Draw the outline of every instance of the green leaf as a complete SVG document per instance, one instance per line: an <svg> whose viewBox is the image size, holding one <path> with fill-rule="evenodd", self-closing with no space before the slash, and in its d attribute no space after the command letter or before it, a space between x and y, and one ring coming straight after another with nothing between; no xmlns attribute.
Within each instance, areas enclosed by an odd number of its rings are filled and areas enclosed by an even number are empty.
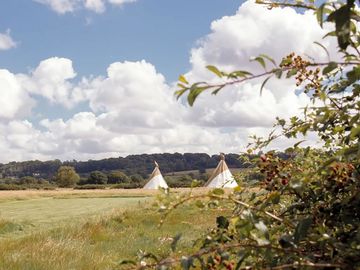
<svg viewBox="0 0 360 270"><path fill-rule="evenodd" d="M282 75L283 71L280 69L277 69L273 70L274 73L277 78L280 79Z"/></svg>
<svg viewBox="0 0 360 270"><path fill-rule="evenodd" d="M205 206L203 202L199 200L198 199L195 203L195 205L199 208L204 208Z"/></svg>
<svg viewBox="0 0 360 270"><path fill-rule="evenodd" d="M247 71L241 70L238 71L235 71L230 73L228 76L230 78L245 77L250 76L253 74Z"/></svg>
<svg viewBox="0 0 360 270"><path fill-rule="evenodd" d="M302 239L306 236L309 229L311 227L313 218L311 216L310 218L306 218L300 221L297 226L294 233L294 243L297 244L299 243L301 239Z"/></svg>
<svg viewBox="0 0 360 270"><path fill-rule="evenodd" d="M136 265L136 262L132 260L123 260L119 262L119 265L124 265L129 264Z"/></svg>
<svg viewBox="0 0 360 270"><path fill-rule="evenodd" d="M181 259L181 265L182 269L187 270L189 270L192 266L193 268L193 258L191 256L187 257L188 256L183 256Z"/></svg>
<svg viewBox="0 0 360 270"><path fill-rule="evenodd" d="M256 57L250 60L251 61L257 61L264 69L266 68L266 64L264 58L263 58L259 56L257 57Z"/></svg>
<svg viewBox="0 0 360 270"><path fill-rule="evenodd" d="M189 90L187 87L186 89L182 89L175 91L174 95L175 95L178 100L185 92Z"/></svg>
<svg viewBox="0 0 360 270"><path fill-rule="evenodd" d="M334 62L330 62L323 70L322 72L324 76L325 75L329 73L338 67L338 64Z"/></svg>
<svg viewBox="0 0 360 270"><path fill-rule="evenodd" d="M314 44L318 45L319 46L326 52L328 59L330 59L330 55L329 52L325 46L320 43L315 41Z"/></svg>
<svg viewBox="0 0 360 270"><path fill-rule="evenodd" d="M351 28L350 21L351 9L354 3L354 1L347 1L347 4L345 4L339 8L334 11L328 16L327 21L334 22L335 22L335 29L339 47L343 50L345 50L351 43L350 36Z"/></svg>
<svg viewBox="0 0 360 270"><path fill-rule="evenodd" d="M296 143L295 143L293 147L296 148L302 143L306 141L307 140L302 140L300 141Z"/></svg>
<svg viewBox="0 0 360 270"><path fill-rule="evenodd" d="M286 78L289 78L295 75L296 73L297 75L298 69L294 68L290 70L289 70L286 75Z"/></svg>
<svg viewBox="0 0 360 270"><path fill-rule="evenodd" d="M353 140L355 137L359 137L360 135L360 126L356 126L352 128L350 132L350 136Z"/></svg>
<svg viewBox="0 0 360 270"><path fill-rule="evenodd" d="M262 95L263 89L266 84L271 77L273 76L271 75L265 79L262 83L260 89L260 95Z"/></svg>
<svg viewBox="0 0 360 270"><path fill-rule="evenodd" d="M351 71L347 73L347 78L348 76L349 82L350 84L355 82L359 80L360 80L360 67L354 67Z"/></svg>
<svg viewBox="0 0 360 270"><path fill-rule="evenodd" d="M271 62L276 68L276 63L274 59L265 54L260 54L259 56L264 58Z"/></svg>
<svg viewBox="0 0 360 270"><path fill-rule="evenodd" d="M187 84L189 84L189 83L183 75L180 75L178 79L180 82Z"/></svg>
<svg viewBox="0 0 360 270"><path fill-rule="evenodd" d="M222 89L223 89L225 85L223 85L219 87L212 91L212 94L215 95Z"/></svg>
<svg viewBox="0 0 360 270"><path fill-rule="evenodd" d="M279 244L280 244L282 248L293 248L297 246L294 244L294 240L292 236L290 235L284 234L286 235L282 235L279 240Z"/></svg>
<svg viewBox="0 0 360 270"><path fill-rule="evenodd" d="M279 192L276 191L276 192L271 193L268 199L270 201L274 204L278 204L280 201L280 197L281 197Z"/></svg>
<svg viewBox="0 0 360 270"><path fill-rule="evenodd" d="M323 3L316 11L316 15L318 22L322 29L323 25L324 9L326 5L326 3Z"/></svg>
<svg viewBox="0 0 360 270"><path fill-rule="evenodd" d="M291 63L292 61L292 59L288 58L283 58L280 64L280 66L287 65Z"/></svg>
<svg viewBox="0 0 360 270"><path fill-rule="evenodd" d="M173 239L173 240L171 244L171 250L174 252L176 249L177 244L180 239L182 236L182 234L180 233L176 235Z"/></svg>
<svg viewBox="0 0 360 270"><path fill-rule="evenodd" d="M197 97L204 91L210 88L210 86L204 86L198 87L198 86L194 84L190 89L190 92L187 99L190 106L194 106L193 105Z"/></svg>
<svg viewBox="0 0 360 270"><path fill-rule="evenodd" d="M230 223L229 222L226 217L222 216L219 216L216 218L217 228L226 229L228 228Z"/></svg>
<svg viewBox="0 0 360 270"><path fill-rule="evenodd" d="M220 188L214 188L216 189L212 190L212 194L220 196L224 194L224 190Z"/></svg>
<svg viewBox="0 0 360 270"><path fill-rule="evenodd" d="M205 67L216 75L221 78L223 75L221 71L216 67L212 65L209 65Z"/></svg>

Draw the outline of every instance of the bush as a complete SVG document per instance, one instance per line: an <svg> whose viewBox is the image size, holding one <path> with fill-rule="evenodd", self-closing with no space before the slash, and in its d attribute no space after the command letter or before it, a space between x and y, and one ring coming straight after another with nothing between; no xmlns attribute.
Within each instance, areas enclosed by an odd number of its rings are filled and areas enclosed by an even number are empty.
<svg viewBox="0 0 360 270"><path fill-rule="evenodd" d="M130 178L124 173L120 171L112 171L108 176L108 183L110 184L127 183L129 182Z"/></svg>
<svg viewBox="0 0 360 270"><path fill-rule="evenodd" d="M25 190L26 188L26 187L18 185L12 184L0 184L0 190Z"/></svg>
<svg viewBox="0 0 360 270"><path fill-rule="evenodd" d="M108 181L108 177L103 173L99 171L95 171L91 172L89 177L87 181L87 184L106 184Z"/></svg>
<svg viewBox="0 0 360 270"><path fill-rule="evenodd" d="M61 166L58 170L55 176L55 181L58 185L60 187L72 187L78 182L80 178L78 174L76 173L74 168L69 166Z"/></svg>
<svg viewBox="0 0 360 270"><path fill-rule="evenodd" d="M74 189L83 190L87 190L102 189L106 189L106 185L92 184L88 184L84 185L78 185L74 187Z"/></svg>
<svg viewBox="0 0 360 270"><path fill-rule="evenodd" d="M116 184L111 186L111 189L133 189L142 188L142 185L138 183L119 183L121 184Z"/></svg>
<svg viewBox="0 0 360 270"><path fill-rule="evenodd" d="M199 236L192 254L188 254L183 250L175 250L180 236L175 237L170 255L158 259L155 254L144 252L139 257L138 269L150 268L157 269L322 269L360 269L360 91L359 10L355 1L324 1L317 8L314 1L274 1L260 0L256 3L264 4L270 9L281 6L303 8L313 11L322 28L324 23L334 24L331 32L324 36L337 36L338 51L341 55L341 61L330 61L331 57L324 46L320 44L330 56L328 62L317 62L310 56L301 56L291 52L278 63L269 56L262 54L254 58L265 70L257 71L236 70L231 72L219 70L216 66L206 66L209 70L222 80L217 81L189 83L183 75L179 77L179 89L176 93L178 98L186 93L189 106L193 105L197 97L204 91L211 91L213 94L228 86L264 77L260 91L270 78L285 79L293 78L297 87L293 91L301 91L310 97L311 102L305 106L302 116L293 116L289 120L277 118L277 128L265 138L253 137L254 141L249 147L247 152L252 155L260 150L269 149L271 142L278 138L291 138L299 141L286 150L286 155L280 155L272 150L249 159L254 171L247 180L255 182L256 186L247 188L239 187L230 194L221 189L214 189L207 194L169 197L168 193L159 198L160 209L166 218L172 210L189 201L194 201L193 206L207 210L216 207L223 209L224 215L216 217L216 227ZM316 136L322 142L323 149L305 148L298 147L302 142L298 138L310 134Z"/></svg>

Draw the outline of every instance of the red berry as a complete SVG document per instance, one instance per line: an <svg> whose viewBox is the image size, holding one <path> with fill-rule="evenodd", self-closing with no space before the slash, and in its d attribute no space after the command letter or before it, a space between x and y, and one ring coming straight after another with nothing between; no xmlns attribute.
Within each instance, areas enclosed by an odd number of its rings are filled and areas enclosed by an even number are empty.
<svg viewBox="0 0 360 270"><path fill-rule="evenodd" d="M282 179L281 183L283 184L281 185L287 185L288 183L288 179L284 179L286 178Z"/></svg>

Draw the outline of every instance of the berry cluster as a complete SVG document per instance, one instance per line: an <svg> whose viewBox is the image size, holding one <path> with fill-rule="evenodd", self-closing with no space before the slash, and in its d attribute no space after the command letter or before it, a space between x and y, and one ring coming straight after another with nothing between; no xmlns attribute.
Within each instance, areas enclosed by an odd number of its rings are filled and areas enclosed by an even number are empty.
<svg viewBox="0 0 360 270"><path fill-rule="evenodd" d="M294 52L284 57L280 65L281 68L285 68L289 70L294 70L296 73L296 86L300 86L302 83L306 82L305 89L305 94L310 90L314 89L315 93L314 95L318 95L320 93L321 85L320 68L313 69L309 69L310 63L309 61L305 60L300 56L296 56Z"/></svg>
<svg viewBox="0 0 360 270"><path fill-rule="evenodd" d="M235 262L231 260L228 259L230 258L225 258L222 256L218 254L217 254L212 257L209 257L207 261L206 269L214 270L217 269L224 269L231 270L235 269Z"/></svg>
<svg viewBox="0 0 360 270"><path fill-rule="evenodd" d="M260 160L259 164L260 172L264 175L266 187L267 190L278 190L280 185L286 186L291 178L291 174L290 170L291 164L288 162L277 157L273 153L269 153L265 155L264 154L260 156Z"/></svg>
<svg viewBox="0 0 360 270"><path fill-rule="evenodd" d="M330 166L330 170L329 171L327 180L330 182L335 182L337 187L340 188L344 187L345 184L351 180L353 172L354 172L355 168L352 164L348 163L346 163L336 162Z"/></svg>

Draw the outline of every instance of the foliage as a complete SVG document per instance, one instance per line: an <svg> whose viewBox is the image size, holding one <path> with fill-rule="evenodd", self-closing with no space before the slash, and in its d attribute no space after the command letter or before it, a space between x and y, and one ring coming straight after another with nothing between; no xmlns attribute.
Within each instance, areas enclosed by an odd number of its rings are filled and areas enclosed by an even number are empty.
<svg viewBox="0 0 360 270"><path fill-rule="evenodd" d="M109 174L108 175L108 183L110 184L125 183L129 182L130 179L129 178L126 174L120 171L114 171Z"/></svg>
<svg viewBox="0 0 360 270"><path fill-rule="evenodd" d="M253 153L265 147L270 148L271 142L280 137L295 138L311 133L316 134L323 144L322 149L300 148L301 141L285 151L289 158L285 159L272 150L248 160L256 166L252 174L258 175L259 185L237 188L230 194L221 189L215 189L204 195L195 195L171 197L165 193L159 200L161 209L166 219L174 209L187 202L206 210L218 207L222 209L233 209L231 214L216 217L217 225L213 230L204 233L195 244L197 251L187 255L183 251L176 252L176 242L172 248L173 252L169 257L157 258L146 252L133 267L140 269L150 268L163 269L175 268L192 269L360 269L360 67L359 34L357 27L360 17L353 0L345 2L324 2L317 8L313 2L291 1L284 2L260 0L257 3L265 5L270 9L280 6L286 6L313 10L321 27L325 21L333 25L335 30L326 36L336 36L342 61L315 62L311 59L291 52L278 64L269 56L263 55L253 58L266 71L254 74L244 70L226 72L210 65L206 68L222 80L217 84L202 82L189 83L185 76L180 76L178 85L180 89L175 93L179 97L187 93L188 103L192 106L200 94L210 90L214 95L227 86L261 78L264 78L260 93L270 78L294 78L298 89L311 96L311 104L305 108L302 117L292 117L288 120L284 119L277 119L277 131L272 132L268 138L253 137L254 141L249 147L248 153ZM267 69L269 63L275 68Z"/></svg>
<svg viewBox="0 0 360 270"><path fill-rule="evenodd" d="M108 181L108 179L107 175L99 171L93 171L95 172L91 172L89 177L87 181L88 184L99 184L97 185L106 184Z"/></svg>
<svg viewBox="0 0 360 270"><path fill-rule="evenodd" d="M26 176L32 176L38 178L51 179L56 173L60 166L69 166L74 167L76 171L83 177L88 177L91 172L96 171L100 171L104 173L115 171L121 171L129 176L137 174L146 179L152 171L155 159L160 165L163 173L194 170L200 170L204 172L206 168L215 168L220 157L217 155L210 155L203 153L187 153L183 154L177 153L172 154L166 153L163 154L152 154L130 155L126 157L111 158L99 160L78 161L74 160L61 162L60 160L46 161L35 161L13 162L6 164L0 164L0 177L11 177L20 178ZM227 154L226 159L229 166L233 168L241 168L245 166L238 158L239 154Z"/></svg>
<svg viewBox="0 0 360 270"><path fill-rule="evenodd" d="M101 189L105 189L106 187L105 185L99 184L85 184L83 185L77 185L73 188L75 189L82 190L88 190Z"/></svg>
<svg viewBox="0 0 360 270"><path fill-rule="evenodd" d="M130 176L131 182L138 183L140 183L144 181L144 178L139 174L135 174Z"/></svg>
<svg viewBox="0 0 360 270"><path fill-rule="evenodd" d="M55 176L55 181L58 185L60 187L72 187L78 182L80 178L78 174L75 171L73 167L67 166L61 166L58 170Z"/></svg>

